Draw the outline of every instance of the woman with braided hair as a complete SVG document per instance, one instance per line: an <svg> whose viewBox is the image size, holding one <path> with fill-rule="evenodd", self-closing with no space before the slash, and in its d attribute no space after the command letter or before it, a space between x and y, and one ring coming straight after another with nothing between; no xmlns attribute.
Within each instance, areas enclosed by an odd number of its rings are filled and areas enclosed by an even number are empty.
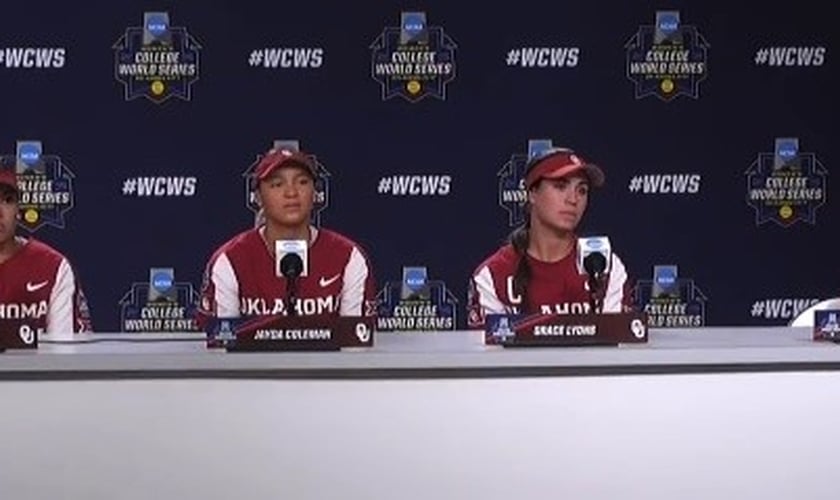
<svg viewBox="0 0 840 500"><path fill-rule="evenodd" d="M590 295L587 282L587 275L579 270L577 264L577 228L588 206L590 189L601 187L606 177L600 167L584 161L571 150L563 148L551 148L531 158L525 170L524 183L527 192L525 223L511 234L509 241L478 266L470 280L468 304L468 327L483 328L486 314L582 314L590 312ZM601 311L605 313L630 311L629 279L623 263L616 254L611 253Z"/></svg>

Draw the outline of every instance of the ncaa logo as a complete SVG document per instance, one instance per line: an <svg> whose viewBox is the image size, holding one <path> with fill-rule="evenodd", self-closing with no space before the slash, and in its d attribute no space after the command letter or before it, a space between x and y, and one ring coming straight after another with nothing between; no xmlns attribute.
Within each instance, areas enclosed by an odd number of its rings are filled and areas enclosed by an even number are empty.
<svg viewBox="0 0 840 500"><path fill-rule="evenodd" d="M796 156L797 152L796 144L789 141L780 142L778 150L778 155L782 158L786 160L792 159Z"/></svg>
<svg viewBox="0 0 840 500"><path fill-rule="evenodd" d="M404 20L403 28L407 34L413 37L421 33L425 28L425 23L424 16L419 13L407 13Z"/></svg>
<svg viewBox="0 0 840 500"><path fill-rule="evenodd" d="M153 36L158 37L166 33L168 29L168 25L167 20L165 16L158 14L149 16L146 28Z"/></svg>
<svg viewBox="0 0 840 500"><path fill-rule="evenodd" d="M426 283L426 274L422 270L416 269L407 270L405 278L405 285L413 291L418 291L422 289Z"/></svg>
<svg viewBox="0 0 840 500"><path fill-rule="evenodd" d="M33 165L37 163L40 159L40 149L37 145L29 143L30 144L22 144L19 151L19 160L28 165Z"/></svg>
<svg viewBox="0 0 840 500"><path fill-rule="evenodd" d="M166 272L158 272L153 276L152 283L152 287L157 291L163 293L168 291L172 288L173 284L173 276Z"/></svg>
<svg viewBox="0 0 840 500"><path fill-rule="evenodd" d="M676 274L672 268L663 268L660 272L656 277L657 284L663 287L668 287L672 285L676 282Z"/></svg>
<svg viewBox="0 0 840 500"><path fill-rule="evenodd" d="M678 16L673 13L668 13L661 16L660 21L658 27L660 31L667 35L675 33L679 28L679 20Z"/></svg>

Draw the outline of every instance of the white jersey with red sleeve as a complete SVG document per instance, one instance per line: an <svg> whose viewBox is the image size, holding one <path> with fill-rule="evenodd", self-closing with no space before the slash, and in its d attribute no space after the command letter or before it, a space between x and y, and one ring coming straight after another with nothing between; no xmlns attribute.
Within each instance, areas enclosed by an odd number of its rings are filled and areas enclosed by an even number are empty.
<svg viewBox="0 0 840 500"><path fill-rule="evenodd" d="M53 338L68 338L75 333L92 331L89 311L85 297L73 268L63 255L45 243L29 238L18 251L7 260L0 264L0 319L5 329L21 329L41 335L46 334Z"/></svg>
<svg viewBox="0 0 840 500"><path fill-rule="evenodd" d="M232 318L287 314L285 303L287 279L276 275L274 258L268 248L259 227L239 234L222 245L213 255L207 265L198 313L199 324L203 325L208 317ZM373 273L369 260L361 247L348 238L328 229L320 229L308 251L308 275L299 277L297 283L295 307L298 315L373 316L376 311L375 303L376 287Z"/></svg>
<svg viewBox="0 0 840 500"><path fill-rule="evenodd" d="M514 277L521 258L511 245L505 245L484 261L475 271L469 283L467 312L468 328L483 328L486 314L584 314L590 311L587 276L578 271L576 261L577 255L576 250L557 262L544 262L527 255L530 276L525 299L515 291ZM607 279L607 286L601 309L603 313L621 312L632 309L630 284L624 264L616 254L612 252L610 273Z"/></svg>

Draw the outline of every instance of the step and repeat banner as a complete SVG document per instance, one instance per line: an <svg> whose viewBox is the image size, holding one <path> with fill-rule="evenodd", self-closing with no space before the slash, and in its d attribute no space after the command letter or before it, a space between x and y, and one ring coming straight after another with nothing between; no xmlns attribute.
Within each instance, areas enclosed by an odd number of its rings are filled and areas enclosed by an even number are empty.
<svg viewBox="0 0 840 500"><path fill-rule="evenodd" d="M636 301L651 313L652 326L780 325L820 299L840 295L840 273L834 244L840 212L832 191L839 146L829 135L836 103L833 74L836 28L826 5L799 3L754 9L735 5L566 2L520 2L478 7L445 2L368 2L361 6L321 1L270 3L253 1L115 2L89 6L35 0L2 7L7 22L0 34L0 98L3 102L0 153L22 176L20 233L48 242L70 257L83 283L97 331L189 331L203 267L217 245L256 223L258 210L248 188L249 175L263 152L280 141L312 154L320 171L314 223L346 234L364 246L372 259L380 292L379 325L382 329L463 329L467 278L523 219L521 177L528 152L549 145L569 147L606 170L606 185L593 193L580 233L608 236L634 278Z"/></svg>

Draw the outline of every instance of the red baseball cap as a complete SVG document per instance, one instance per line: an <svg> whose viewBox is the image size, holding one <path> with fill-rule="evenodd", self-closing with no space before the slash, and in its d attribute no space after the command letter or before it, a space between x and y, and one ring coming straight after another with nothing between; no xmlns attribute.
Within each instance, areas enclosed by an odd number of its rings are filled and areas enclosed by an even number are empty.
<svg viewBox="0 0 840 500"><path fill-rule="evenodd" d="M280 168L293 166L297 166L306 170L313 178L313 180L317 178L317 171L313 162L308 155L302 152L284 148L279 149L272 149L263 157L255 168L254 173L257 182L264 180L275 171Z"/></svg>
<svg viewBox="0 0 840 500"><path fill-rule="evenodd" d="M18 190L17 180L17 176L15 170L6 168L0 168L0 184L9 186L16 191Z"/></svg>
<svg viewBox="0 0 840 500"><path fill-rule="evenodd" d="M584 172L593 187L601 187L605 181L605 174L599 166L585 161L572 150L564 148L550 148L530 160L525 169L525 188L529 188L540 179L553 179L565 177L578 172Z"/></svg>

